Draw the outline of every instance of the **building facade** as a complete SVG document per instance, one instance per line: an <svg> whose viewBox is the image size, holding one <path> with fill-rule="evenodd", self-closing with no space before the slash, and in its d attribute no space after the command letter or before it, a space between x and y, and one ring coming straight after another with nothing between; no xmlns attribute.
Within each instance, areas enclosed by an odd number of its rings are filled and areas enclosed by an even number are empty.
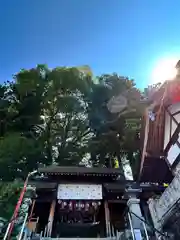
<svg viewBox="0 0 180 240"><path fill-rule="evenodd" d="M153 181L170 184L163 193L159 195L155 195L149 199L149 209L154 225L154 227L160 231L168 234L168 239L180 239L180 210L179 206L180 200L180 77L178 72L176 79L172 81L168 81L164 84L153 94L150 106L146 109L146 113L143 120L143 126L141 135L142 139L142 155L139 178L141 181L145 180ZM179 62L177 65L179 71Z"/></svg>
<svg viewBox="0 0 180 240"><path fill-rule="evenodd" d="M53 167L39 169L38 172L44 175L43 180L35 180L31 182L36 188L36 196L33 200L32 206L29 210L30 217L27 225L30 232L37 236L53 238L109 238L118 237L120 239L133 239L133 236L138 234L146 236L145 228L141 221L132 215L132 217L128 211L126 214L127 206L135 212L138 216L142 217L139 203L140 201L138 197L140 192L135 187L125 191L126 188L132 186L130 181L128 186L120 169L100 168L95 168L71 167L73 168L52 166Z"/></svg>
<svg viewBox="0 0 180 240"><path fill-rule="evenodd" d="M38 176L30 180L29 184L35 189L35 193L32 198L32 202L26 215L18 238L19 240L26 239L37 239L41 240L50 239L87 239L92 238L97 239L115 239L122 240L126 239L139 240L155 240L154 230L149 226L153 225L149 222L149 212L147 202L154 194L161 194L165 188L161 185L146 183L138 183L130 180L126 180L123 173L120 169L106 168L63 167L53 166L38 169Z"/></svg>

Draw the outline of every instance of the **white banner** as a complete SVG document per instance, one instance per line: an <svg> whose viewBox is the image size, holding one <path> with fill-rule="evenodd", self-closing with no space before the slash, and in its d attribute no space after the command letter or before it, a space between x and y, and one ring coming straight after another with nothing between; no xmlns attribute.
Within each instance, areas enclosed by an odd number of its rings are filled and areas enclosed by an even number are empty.
<svg viewBox="0 0 180 240"><path fill-rule="evenodd" d="M59 184L58 189L57 195L57 199L63 199L82 200L101 200L102 198L102 185L98 184L94 185L96 184Z"/></svg>

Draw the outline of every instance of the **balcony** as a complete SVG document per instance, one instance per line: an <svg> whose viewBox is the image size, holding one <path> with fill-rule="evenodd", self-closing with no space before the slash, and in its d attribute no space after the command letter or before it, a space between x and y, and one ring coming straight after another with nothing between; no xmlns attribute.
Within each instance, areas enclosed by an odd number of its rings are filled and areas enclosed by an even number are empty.
<svg viewBox="0 0 180 240"><path fill-rule="evenodd" d="M173 214L173 210L176 205L180 200L180 170L179 172L178 170L176 175L169 186L164 192L159 199L150 199L149 202L149 207L151 214L153 220L156 228L161 228L161 227L169 217Z"/></svg>

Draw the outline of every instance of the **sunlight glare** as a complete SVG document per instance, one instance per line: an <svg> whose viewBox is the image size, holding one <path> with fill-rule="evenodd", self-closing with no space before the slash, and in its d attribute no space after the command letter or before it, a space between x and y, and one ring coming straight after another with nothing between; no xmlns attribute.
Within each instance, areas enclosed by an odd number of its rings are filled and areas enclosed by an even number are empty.
<svg viewBox="0 0 180 240"><path fill-rule="evenodd" d="M170 80L174 79L177 73L177 69L175 67L178 61L178 59L174 58L170 58L168 59L163 59L158 62L152 73L152 82L150 83L155 84L160 82L162 83L166 81L166 80Z"/></svg>

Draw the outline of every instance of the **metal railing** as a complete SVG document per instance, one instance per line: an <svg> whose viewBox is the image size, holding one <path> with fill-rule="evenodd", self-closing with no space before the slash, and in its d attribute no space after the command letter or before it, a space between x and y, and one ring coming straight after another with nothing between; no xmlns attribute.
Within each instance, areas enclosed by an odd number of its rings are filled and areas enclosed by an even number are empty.
<svg viewBox="0 0 180 240"><path fill-rule="evenodd" d="M148 233L147 228L146 226L150 227L151 231L152 229L154 233L159 233L157 234L164 238L165 239L169 240L171 238L169 238L170 236L166 234L164 234L164 233L160 231L156 228L147 222L145 220L134 213L133 212L129 212L134 215L141 221L144 226L145 234L147 238L148 236L148 238L145 239L149 239L149 234Z"/></svg>
<svg viewBox="0 0 180 240"><path fill-rule="evenodd" d="M128 211L127 215L130 227L131 237L132 235L132 240L136 240L134 231L132 223L132 220L129 212Z"/></svg>
<svg viewBox="0 0 180 240"><path fill-rule="evenodd" d="M19 235L18 240L22 240L23 235L26 225L28 217L28 212L25 216L21 230Z"/></svg>

